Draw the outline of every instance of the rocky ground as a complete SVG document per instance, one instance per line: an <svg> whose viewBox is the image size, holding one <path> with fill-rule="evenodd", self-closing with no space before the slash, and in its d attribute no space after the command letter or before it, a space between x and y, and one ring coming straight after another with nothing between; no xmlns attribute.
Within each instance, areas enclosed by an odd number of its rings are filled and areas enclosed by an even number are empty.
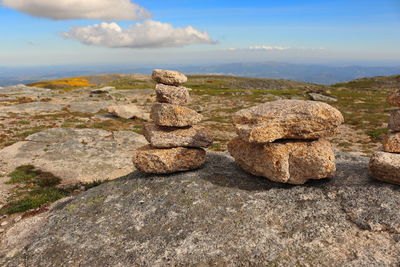
<svg viewBox="0 0 400 267"><path fill-rule="evenodd" d="M337 153L338 173L331 179L311 182L304 186L292 186L273 183L247 174L238 168L227 154L210 154L206 166L198 171L163 176L142 174L138 172L94 188L85 193L62 201L52 207L50 212L26 219L14 225L2 239L3 256L0 260L2 266L153 266L256 266L398 266L400 262L400 247L399 243L400 219L397 208L400 203L398 186L375 182L368 177L368 158L354 156L344 153Z"/></svg>
<svg viewBox="0 0 400 267"><path fill-rule="evenodd" d="M72 263L92 266L101 263L115 264L117 255L121 256L120 263L142 265L144 257L150 257L152 265L204 263L228 264L236 260L245 264L246 255L252 255L248 262L260 262L278 265L297 264L303 262L318 263L323 257L356 266L362 263L394 266L398 257L396 217L391 207L397 200L385 203L386 198L397 198L395 187L370 182L366 173L366 158L341 154L338 177L329 182L313 182L305 187L281 187L261 179L248 176L232 165L232 160L224 155L214 154L205 169L193 173L171 176L165 181L159 176L141 176L137 173L101 186L86 193L82 192L107 180L124 176L134 171L131 161L133 150L145 143L142 133L142 127L155 100L154 90L145 76L130 80L125 77L107 83L101 76L89 81L100 85L89 88L39 88L20 85L0 89L0 238L3 242L3 257L17 254L13 260L3 258L4 264L49 266L63 257L70 259ZM337 135L331 138L337 152L342 151L361 156L368 156L380 147L381 136L387 126L387 107L384 102L385 92L372 90L352 91L342 87L328 88L312 85L292 83L256 81L200 76L189 80L188 87L192 87L190 107L205 116L201 124L212 132L215 142L207 151L225 152L227 142L236 136L231 121L232 114L237 111L267 101L282 99L311 99L310 92L331 97L325 100L343 112L347 123L340 127ZM99 255L94 262L78 262L76 249L67 245L70 239L85 247L88 242L99 243L98 247L87 246L81 257L88 259L94 252L110 243L124 243L123 233L141 235L142 241L153 248L148 250L131 240L126 241L129 246L116 248ZM107 110L108 105L136 105L137 118L127 119L112 115ZM56 206L42 205L32 208L37 201L51 202L70 195L77 196L71 203ZM194 224L185 232L179 233L173 220L186 224ZM58 233L53 251L44 233L50 234ZM290 219L290 211L296 207L305 208L294 221ZM89 222L104 228L90 230L84 235L80 234ZM34 256L36 247L45 252L47 261ZM152 229L165 228L165 235L152 237ZM294 194L281 206L279 194ZM157 185L166 188L165 194L155 197ZM26 231L27 227L40 230L34 239L26 239L35 231ZM261 255L262 247L272 247L271 255ZM33 165L39 170L24 169L22 174L18 167ZM12 239L18 234L26 243L17 244ZM29 245L22 253L13 249L22 244ZM41 184L43 180L47 182L55 181L50 190ZM68 220L71 230L62 229L62 220ZM162 256L158 248L170 244L169 249ZM86 222L83 213L99 215ZM110 84L118 89L94 90ZM124 250L132 252L122 256L116 252ZM198 215L190 209L199 204ZM351 194L360 195L360 200L349 198ZM375 217L375 213L384 212L383 218ZM120 210L125 214L129 217L117 217ZM326 251L336 251L335 258ZM214 240L205 240L206 236L214 236ZM122 197L121 207L115 200ZM310 215L312 210L319 210L318 214ZM172 236L183 236L173 242ZM366 211L369 205L373 207L374 211ZM180 192L176 196L167 190ZM65 214L75 214L69 220ZM17 212L9 212L14 205ZM213 224L220 225L214 229L209 226ZM261 207L270 212L261 213ZM228 244L225 249L217 245ZM100 206L110 202L110 207ZM220 208L212 203L222 203ZM374 193L384 198L375 198ZM77 240L86 237L87 241ZM380 246L375 252L371 249Z"/></svg>

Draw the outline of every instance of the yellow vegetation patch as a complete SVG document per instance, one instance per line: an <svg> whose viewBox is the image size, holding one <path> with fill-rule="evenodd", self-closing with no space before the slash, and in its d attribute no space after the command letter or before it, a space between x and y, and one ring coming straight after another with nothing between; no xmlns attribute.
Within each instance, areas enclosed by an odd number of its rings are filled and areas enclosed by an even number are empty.
<svg viewBox="0 0 400 267"><path fill-rule="evenodd" d="M94 84L90 84L88 80L84 78L80 77L75 77L77 78L70 78L55 80L47 81L43 81L30 84L28 85L30 86L43 88L56 89L74 88L83 87L91 87L95 86Z"/></svg>

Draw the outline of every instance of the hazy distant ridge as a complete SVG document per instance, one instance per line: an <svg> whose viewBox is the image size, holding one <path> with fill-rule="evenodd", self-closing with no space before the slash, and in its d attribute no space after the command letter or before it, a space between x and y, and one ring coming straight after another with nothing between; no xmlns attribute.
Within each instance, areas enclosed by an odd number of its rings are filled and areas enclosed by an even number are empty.
<svg viewBox="0 0 400 267"><path fill-rule="evenodd" d="M0 86L2 86L19 83L27 83L36 81L88 75L112 73L135 73L150 74L153 68L165 68L178 70L188 74L213 74L230 75L247 77L284 79L310 83L325 84L332 84L344 82L365 77L382 76L386 76L400 74L400 67L376 67L354 66L339 67L323 65L316 65L294 64L274 62L267 62L265 63L239 63L223 64L208 66L165 66L143 67L141 68L129 66L62 66L40 67L8 68L0 68Z"/></svg>

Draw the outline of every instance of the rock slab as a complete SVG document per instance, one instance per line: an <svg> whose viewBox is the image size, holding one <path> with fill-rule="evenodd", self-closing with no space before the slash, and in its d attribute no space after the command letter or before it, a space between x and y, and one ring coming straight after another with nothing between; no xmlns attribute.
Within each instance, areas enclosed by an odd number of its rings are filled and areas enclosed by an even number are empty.
<svg viewBox="0 0 400 267"><path fill-rule="evenodd" d="M265 103L248 109L241 110L233 115L233 121L238 135L244 140L249 142L262 143L272 142L279 139L316 139L329 136L334 134L336 128L345 121L340 111L333 107L325 103L312 101L292 100L279 100L277 101Z"/></svg>
<svg viewBox="0 0 400 267"><path fill-rule="evenodd" d="M133 162L136 168L141 171L146 173L161 174L166 174L197 169L201 167L205 163L206 155L205 150L198 148L184 148L182 147L166 149L160 149L154 148L148 145L141 148L137 149L133 158Z"/></svg>
<svg viewBox="0 0 400 267"><path fill-rule="evenodd" d="M192 172L169 175L152 175L136 172L126 177L101 185L75 197L52 211L38 231L10 258L0 257L0 266L210 266L324 266L328 267L345 266L398 266L400 255L399 235L400 231L400 193L397 186L373 181L368 176L368 158L351 156L345 153L336 154L338 170L334 178L318 181L312 181L306 186L293 186L273 183L266 179L258 178L244 172L235 165L232 158L224 154L210 153L205 167Z"/></svg>
<svg viewBox="0 0 400 267"><path fill-rule="evenodd" d="M157 103L153 105L150 116L154 123L159 126L176 127L185 127L195 125L199 123L202 119L202 115L191 109L182 106L164 103Z"/></svg>
<svg viewBox="0 0 400 267"><path fill-rule="evenodd" d="M126 105L118 105L110 106L107 108L108 112L114 115L125 119L138 118L147 121L151 120L150 119L150 115L136 105L134 104L130 104Z"/></svg>
<svg viewBox="0 0 400 267"><path fill-rule="evenodd" d="M195 126L184 128L175 128L158 126L153 123L147 123L144 127L144 135L147 140L153 147L158 148L190 147L206 147L210 146L213 142L211 137L208 131L203 127L199 126Z"/></svg>
<svg viewBox="0 0 400 267"><path fill-rule="evenodd" d="M320 179L333 177L336 169L335 162L335 158L331 144L327 140L322 140L307 142L282 142L263 144L249 143L237 137L228 144L229 153L234 157L238 165L251 174L258 176L262 176L276 182L294 184L303 184L309 180L314 179Z"/></svg>
<svg viewBox="0 0 400 267"><path fill-rule="evenodd" d="M372 155L369 165L370 167L371 176L377 180L381 181L400 185L400 154L384 152L377 152Z"/></svg>
<svg viewBox="0 0 400 267"><path fill-rule="evenodd" d="M152 79L158 83L160 83L168 85L178 86L187 82L187 77L183 74L179 72L176 71L166 70L157 69L153 71L152 75Z"/></svg>
<svg viewBox="0 0 400 267"><path fill-rule="evenodd" d="M32 165L44 171L50 172L62 179L62 183L67 184L84 183L100 180L114 179L130 173L135 170L131 164L131 160L135 149L146 144L145 138L138 134L127 131L121 131L111 132L95 129L72 129L56 128L34 134L28 137L23 141L0 150L0 169L8 173L12 171L17 167L23 165Z"/></svg>
<svg viewBox="0 0 400 267"><path fill-rule="evenodd" d="M176 105L185 105L189 103L190 102L190 98L189 91L186 87L180 86L172 86L161 84L157 84L156 87L156 98L157 102L164 103L168 103Z"/></svg>
<svg viewBox="0 0 400 267"><path fill-rule="evenodd" d="M311 93L307 94L309 95L311 99L315 101L328 102L337 102L338 100L336 98L320 94L316 93Z"/></svg>

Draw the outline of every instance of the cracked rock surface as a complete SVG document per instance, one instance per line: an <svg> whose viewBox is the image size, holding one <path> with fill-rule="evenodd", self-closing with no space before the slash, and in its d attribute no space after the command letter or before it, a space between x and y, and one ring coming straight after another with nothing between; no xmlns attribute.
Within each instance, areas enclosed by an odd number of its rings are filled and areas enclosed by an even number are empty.
<svg viewBox="0 0 400 267"><path fill-rule="evenodd" d="M73 198L59 208L53 210L26 246L0 258L0 265L7 266L189 266L197 265L244 266L398 266L400 262L400 192L398 186L377 182L368 177L368 159L343 153L337 153L337 173L335 178L310 182L302 186L279 184L247 174L234 164L233 159L225 154L210 154L204 168L191 172L168 175L151 175L135 172L127 176L102 185Z"/></svg>
<svg viewBox="0 0 400 267"><path fill-rule="evenodd" d="M61 178L64 184L98 181L117 178L130 173L134 170L131 161L135 149L147 143L144 137L138 134L127 131L116 131L112 132L96 129L86 129L54 128L28 136L24 141L18 142L10 146L0 150L0 169L7 173L11 172L17 167L23 165L32 165L44 171L50 172Z"/></svg>

